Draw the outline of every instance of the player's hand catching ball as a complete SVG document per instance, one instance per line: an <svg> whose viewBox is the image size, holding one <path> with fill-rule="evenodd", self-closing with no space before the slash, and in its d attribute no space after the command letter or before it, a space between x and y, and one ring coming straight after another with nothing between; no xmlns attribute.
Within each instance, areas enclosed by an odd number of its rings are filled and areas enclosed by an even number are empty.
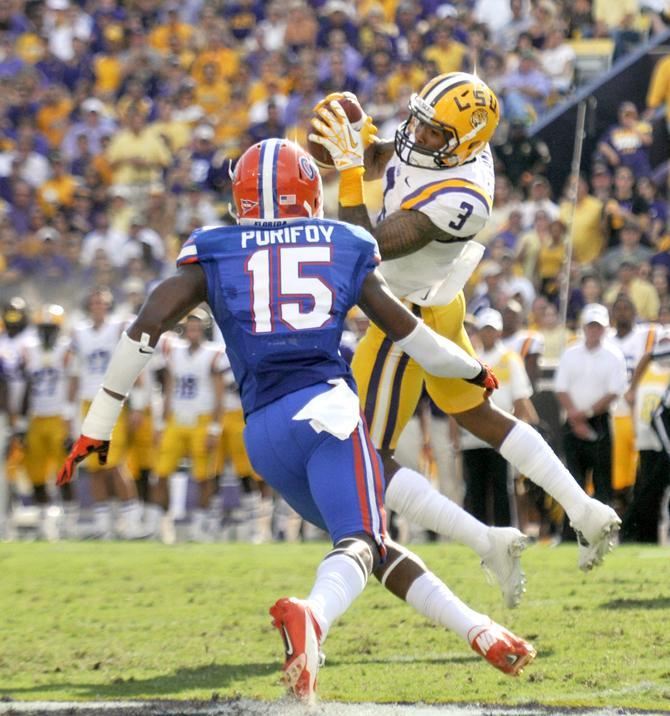
<svg viewBox="0 0 670 716"><path fill-rule="evenodd" d="M363 140L364 148L366 148L375 142L379 141L377 137L377 127L374 125L372 117L366 113L355 94L351 92L346 91L344 92L332 92L314 106L313 111L316 115L322 107L327 106L334 101L338 101L347 115L353 128L360 132Z"/></svg>
<svg viewBox="0 0 670 716"><path fill-rule="evenodd" d="M492 394L494 390L499 388L499 380L491 368L486 363L480 363L482 368L479 374L473 378L466 381L480 386L484 388L484 394L485 398L489 398Z"/></svg>
<svg viewBox="0 0 670 716"><path fill-rule="evenodd" d="M106 465L110 443L110 440L99 440L80 435L74 444L62 467L58 473L56 482L59 487L68 483L72 480L76 466L92 453L98 453L98 461L100 465Z"/></svg>
<svg viewBox="0 0 670 716"><path fill-rule="evenodd" d="M358 167L363 167L365 147L361 130L355 128L342 107L339 100L334 100L326 104L322 102L315 108L317 116L311 119L312 125L316 131L309 135L309 139L313 142L321 145L328 151L338 172Z"/></svg>

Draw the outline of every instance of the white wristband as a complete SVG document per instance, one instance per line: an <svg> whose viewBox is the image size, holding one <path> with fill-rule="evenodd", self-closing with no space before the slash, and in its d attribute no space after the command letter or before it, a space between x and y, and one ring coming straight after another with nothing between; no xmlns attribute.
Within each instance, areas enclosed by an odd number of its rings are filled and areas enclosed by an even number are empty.
<svg viewBox="0 0 670 716"><path fill-rule="evenodd" d="M450 377L468 379L476 377L482 371L482 366L477 360L451 341L438 334L420 320L414 330L407 336L395 343L430 374L440 377Z"/></svg>
<svg viewBox="0 0 670 716"><path fill-rule="evenodd" d="M152 357L154 350L149 344L149 334L143 333L140 341L132 340L124 330L113 354L103 381L103 386L109 390L120 395L126 396L133 386L137 378Z"/></svg>
<svg viewBox="0 0 670 716"><path fill-rule="evenodd" d="M123 407L124 401L116 399L110 395L101 387L95 397L81 426L81 434L87 437L100 440L110 440L113 429Z"/></svg>

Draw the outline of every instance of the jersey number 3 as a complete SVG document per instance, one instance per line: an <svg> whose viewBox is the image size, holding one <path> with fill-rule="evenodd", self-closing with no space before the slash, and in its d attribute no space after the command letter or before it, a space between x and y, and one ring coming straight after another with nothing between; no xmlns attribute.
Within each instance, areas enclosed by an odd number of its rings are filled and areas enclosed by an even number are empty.
<svg viewBox="0 0 670 716"><path fill-rule="evenodd" d="M254 333L269 333L273 331L277 320L293 330L319 329L330 320L333 303L333 292L324 279L318 276L305 276L301 273L306 266L331 265L331 246L286 246L257 250L246 260L245 269L251 279L251 314Z"/></svg>

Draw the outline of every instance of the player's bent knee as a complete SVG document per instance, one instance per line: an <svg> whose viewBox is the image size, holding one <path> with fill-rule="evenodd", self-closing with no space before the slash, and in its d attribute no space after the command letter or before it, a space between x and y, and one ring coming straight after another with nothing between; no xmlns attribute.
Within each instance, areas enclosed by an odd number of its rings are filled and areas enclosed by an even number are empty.
<svg viewBox="0 0 670 716"><path fill-rule="evenodd" d="M338 541L324 559L337 555L337 554L349 557L357 564L366 580L377 568L381 562L381 555L379 547L372 537L364 533L343 538Z"/></svg>
<svg viewBox="0 0 670 716"><path fill-rule="evenodd" d="M428 571L426 566L418 556L399 544L387 539L385 543L387 550L387 556L385 562L375 569L374 575L381 583L386 588L401 599L405 599L408 590L415 580L423 574Z"/></svg>
<svg viewBox="0 0 670 716"><path fill-rule="evenodd" d="M516 418L487 400L474 408L452 415L459 425L486 442L497 450L516 423Z"/></svg>

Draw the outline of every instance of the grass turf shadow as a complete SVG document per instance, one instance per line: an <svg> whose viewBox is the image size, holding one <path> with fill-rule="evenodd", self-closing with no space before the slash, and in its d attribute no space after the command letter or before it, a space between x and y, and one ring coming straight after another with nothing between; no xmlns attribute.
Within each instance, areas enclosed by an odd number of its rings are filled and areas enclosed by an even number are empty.
<svg viewBox="0 0 670 716"><path fill-rule="evenodd" d="M607 610L630 609L666 609L670 608L670 596L643 599L635 599L627 598L615 599L601 604L598 608Z"/></svg>
<svg viewBox="0 0 670 716"><path fill-rule="evenodd" d="M159 697L163 695L172 695L195 689L203 689L215 691L234 688L235 683L257 676L264 676L280 678L280 665L278 661L245 664L214 664L178 669L171 673L144 679L124 678L119 677L108 683L98 683L66 682L19 688L0 688L0 698L20 700L33 694L52 694L54 698L58 699L58 692L66 692L73 695L77 699L130 699L140 697Z"/></svg>

